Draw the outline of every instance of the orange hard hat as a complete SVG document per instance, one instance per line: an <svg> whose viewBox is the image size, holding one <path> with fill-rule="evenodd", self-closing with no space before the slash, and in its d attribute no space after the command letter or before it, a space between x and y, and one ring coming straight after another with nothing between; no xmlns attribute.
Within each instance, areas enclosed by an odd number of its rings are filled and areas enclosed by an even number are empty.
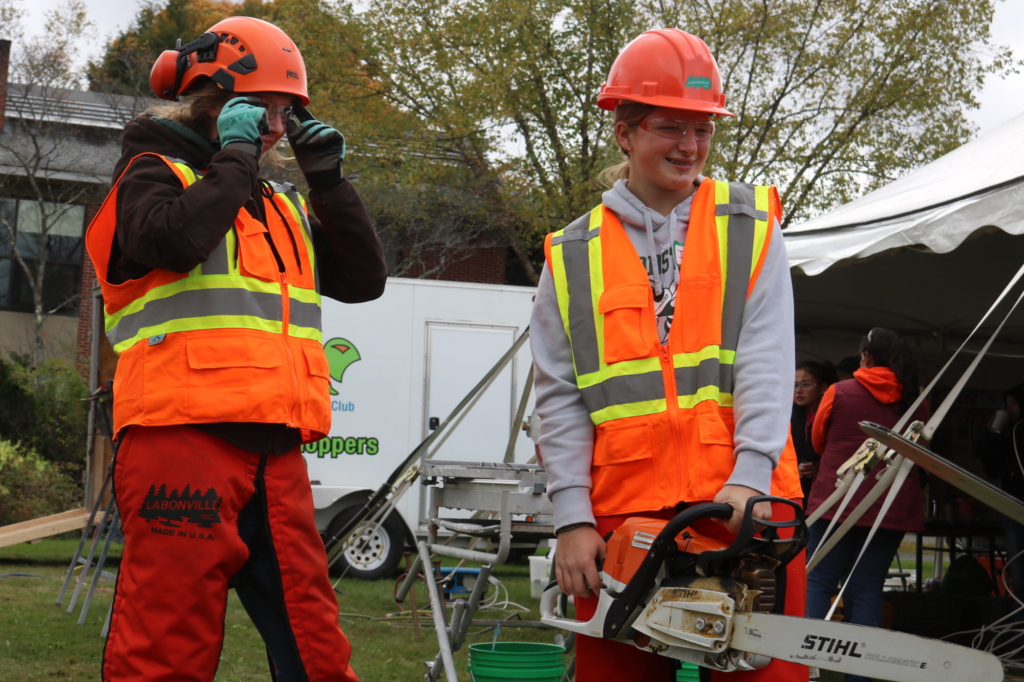
<svg viewBox="0 0 1024 682"><path fill-rule="evenodd" d="M182 95L188 93L201 77L209 77L225 90L238 93L271 92L292 95L299 98L304 106L309 104L305 65L299 49L286 33L271 23L255 18L238 16L228 18L216 24L200 37L184 45L179 40L176 49L164 51L153 65L150 81L154 94L161 99L176 100Z"/></svg>
<svg viewBox="0 0 1024 682"><path fill-rule="evenodd" d="M714 58L704 40L678 29L668 28L644 32L628 44L616 58L598 95L598 105L604 110L613 110L620 101L633 101L655 106L703 112L714 115L735 116L725 108L726 97L722 87L721 76Z"/></svg>

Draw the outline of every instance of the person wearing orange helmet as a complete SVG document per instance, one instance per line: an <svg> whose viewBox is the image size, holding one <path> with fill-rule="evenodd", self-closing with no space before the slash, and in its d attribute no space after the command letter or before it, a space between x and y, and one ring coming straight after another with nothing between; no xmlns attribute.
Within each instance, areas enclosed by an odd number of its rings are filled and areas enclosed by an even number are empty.
<svg viewBox="0 0 1024 682"><path fill-rule="evenodd" d="M299 444L325 437L330 430L329 370L321 339L321 295L352 304L380 297L387 277L382 248L359 196L340 170L346 147L342 134L309 115L305 66L299 48L280 28L255 18L233 17L216 24L196 40L163 53L152 68L153 93L167 101L126 125L112 190L88 228L86 242L103 292L106 334L119 359L114 383L117 442L113 482L126 540L102 664L102 680L213 680L220 657L228 588L233 586L265 643L273 679L357 682L349 663L352 648L339 627L338 606L328 577L325 551L315 525L311 487ZM308 185L312 213L294 186L261 178L285 135Z"/></svg>
<svg viewBox="0 0 1024 682"><path fill-rule="evenodd" d="M702 175L719 117L730 116L717 63L702 39L673 28L642 33L619 53L598 96L598 106L613 113L615 141L627 160L610 171L615 181L595 209L545 238L545 264L530 324L541 440L558 538L554 571L562 591L575 597L578 620L587 620L595 613L606 537L632 515L670 518L687 504L711 501L729 504L738 512L723 526L700 529L708 534L736 533L747 499L767 493L791 499L802 498L795 454L787 438L794 346L792 289L780 225L781 204L775 187L716 181ZM577 682L618 679L671 680L677 662L628 645L580 636L577 643ZM779 573L779 608L802 616L807 577L799 556ZM807 681L808 668L776 660L759 672L710 674L723 679ZM756 518L794 518L791 507L761 502L753 508Z"/></svg>

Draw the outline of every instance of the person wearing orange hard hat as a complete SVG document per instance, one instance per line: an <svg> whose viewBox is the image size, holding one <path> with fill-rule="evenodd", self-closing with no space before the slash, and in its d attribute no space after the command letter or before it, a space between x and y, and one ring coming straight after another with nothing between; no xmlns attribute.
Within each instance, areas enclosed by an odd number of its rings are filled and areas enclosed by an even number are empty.
<svg viewBox="0 0 1024 682"><path fill-rule="evenodd" d="M719 70L704 41L675 28L643 32L619 53L598 96L598 106L613 113L615 141L627 160L608 170L614 185L603 194L601 205L546 238L544 267L530 324L541 438L558 541L554 571L562 591L575 597L578 620L588 620L596 610L600 580L597 565L605 556L605 538L631 516L670 518L688 504L713 501L730 505L738 512L713 534L736 533L748 498L766 493L794 500L802 497L795 453L788 438L794 353L793 296L780 225L782 207L775 187L711 180L702 174L719 117L730 116ZM624 644L581 636L577 639L577 682L620 679L673 680L676 661ZM801 555L779 572L779 609L802 617L806 586L805 561ZM807 667L775 660L759 672L711 673L711 679L807 681ZM787 505L759 502L754 508L756 518L792 519L795 512Z"/></svg>
<svg viewBox="0 0 1024 682"><path fill-rule="evenodd" d="M340 170L346 147L342 134L311 116L304 61L296 44L277 26L254 18L233 17L218 23L197 39L163 53L152 67L151 86L163 103L126 125L113 187L87 231L86 242L103 292L106 334L119 359L114 384L116 447L113 482L126 540L102 662L102 680L213 681L221 654L228 589L232 586L265 642L272 679L357 682L349 663L352 648L340 628L324 547L315 525L311 486L299 445L327 436L331 423L330 379L321 335L321 295L352 304L380 297L387 277L382 248L360 198ZM276 160L278 141L285 136L310 189L308 204L293 185L268 181L260 175Z"/></svg>

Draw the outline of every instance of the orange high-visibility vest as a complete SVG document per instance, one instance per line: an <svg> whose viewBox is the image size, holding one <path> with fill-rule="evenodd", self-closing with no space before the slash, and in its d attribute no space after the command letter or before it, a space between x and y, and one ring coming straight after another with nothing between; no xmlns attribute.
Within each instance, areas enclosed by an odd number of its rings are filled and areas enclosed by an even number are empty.
<svg viewBox="0 0 1024 682"><path fill-rule="evenodd" d="M610 209L600 206L562 230L548 235L544 252L554 280L563 323L571 343L577 384L595 425L591 499L595 516L617 515L673 507L679 503L712 500L730 478L734 467L733 370L746 300L755 285L769 247L774 221L782 215L776 188L704 180L693 199L677 289L674 317L667 345L660 344L649 276L622 225ZM788 444L772 477L771 494L793 499L802 497L795 452Z"/></svg>
<svg viewBox="0 0 1024 682"><path fill-rule="evenodd" d="M278 423L301 429L306 440L324 438L330 429L329 367L322 345L319 287L311 232L304 203L293 186L274 185L274 197L263 197L266 226L241 208L231 229L206 261L185 274L157 269L138 279L118 284L108 282L109 258L115 240L118 180L86 231L86 244L104 296L105 332L119 358L114 384L114 419L116 432L132 424L149 426L225 422ZM155 154L143 154L163 159L185 187L202 180L202 173L185 163ZM264 233L269 232L286 268L282 273Z"/></svg>

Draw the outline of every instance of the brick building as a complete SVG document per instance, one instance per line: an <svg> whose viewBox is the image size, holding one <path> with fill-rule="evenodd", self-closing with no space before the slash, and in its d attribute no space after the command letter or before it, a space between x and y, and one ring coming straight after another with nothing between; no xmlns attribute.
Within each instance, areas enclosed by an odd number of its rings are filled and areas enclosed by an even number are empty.
<svg viewBox="0 0 1024 682"><path fill-rule="evenodd" d="M35 340L32 289L14 250L14 243L30 270L39 262L40 225L47 224L46 269L43 286L45 350L47 356L75 357L87 377L91 350L94 271L84 249L84 230L106 192L120 148L119 139L123 126L145 102L131 98L79 91L33 87L7 82L11 42L0 40L0 354L31 352ZM42 223L40 201L48 218Z"/></svg>

